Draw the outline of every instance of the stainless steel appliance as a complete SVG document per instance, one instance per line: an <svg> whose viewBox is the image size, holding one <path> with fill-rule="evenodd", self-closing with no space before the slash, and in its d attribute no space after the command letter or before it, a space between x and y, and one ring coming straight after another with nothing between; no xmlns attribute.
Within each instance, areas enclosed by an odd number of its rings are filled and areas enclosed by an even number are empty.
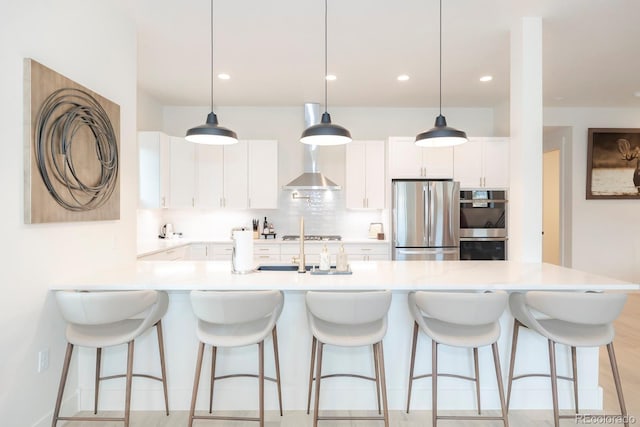
<svg viewBox="0 0 640 427"><path fill-rule="evenodd" d="M392 260L457 260L459 256L459 183L449 180L392 180L392 198L393 202L392 219L392 228L394 248Z"/></svg>
<svg viewBox="0 0 640 427"><path fill-rule="evenodd" d="M478 189L460 191L460 260L507 260L507 220L508 204L506 190L492 190Z"/></svg>

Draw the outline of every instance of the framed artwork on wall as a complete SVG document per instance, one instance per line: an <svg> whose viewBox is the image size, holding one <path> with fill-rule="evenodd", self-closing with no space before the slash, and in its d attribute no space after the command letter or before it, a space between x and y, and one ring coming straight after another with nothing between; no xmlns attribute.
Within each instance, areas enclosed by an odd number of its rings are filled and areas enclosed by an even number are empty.
<svg viewBox="0 0 640 427"><path fill-rule="evenodd" d="M630 128L588 128L588 143L587 162L586 199L640 199L640 129Z"/></svg>
<svg viewBox="0 0 640 427"><path fill-rule="evenodd" d="M120 183L119 179L120 123L120 106L37 62L27 58L24 62L24 146L25 194L24 217L25 223L39 223L114 220L120 219Z"/></svg>

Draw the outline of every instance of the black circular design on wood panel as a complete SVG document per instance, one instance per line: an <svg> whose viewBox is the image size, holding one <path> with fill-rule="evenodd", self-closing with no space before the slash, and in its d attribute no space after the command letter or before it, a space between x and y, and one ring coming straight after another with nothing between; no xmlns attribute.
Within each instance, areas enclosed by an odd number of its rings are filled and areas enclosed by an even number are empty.
<svg viewBox="0 0 640 427"><path fill-rule="evenodd" d="M117 139L107 113L95 98L88 93L79 89L63 88L52 93L44 102L38 114L35 132L35 154L38 169L45 185L52 197L64 208L71 211L88 211L98 208L108 201L116 186L118 174L118 154ZM85 150L90 149L96 160L92 178L85 177L87 165L80 160L76 164L72 155L74 144L89 144L93 147L79 147Z"/></svg>

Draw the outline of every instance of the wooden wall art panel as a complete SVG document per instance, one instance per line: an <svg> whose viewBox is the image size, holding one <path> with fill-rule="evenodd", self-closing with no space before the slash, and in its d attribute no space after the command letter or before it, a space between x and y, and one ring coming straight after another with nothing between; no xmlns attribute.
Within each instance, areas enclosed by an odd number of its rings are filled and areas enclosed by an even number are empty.
<svg viewBox="0 0 640 427"><path fill-rule="evenodd" d="M119 168L120 134L120 109L118 105L31 59L24 59L25 124L24 128L25 198L25 223L38 223L113 220L120 218L120 191Z"/></svg>

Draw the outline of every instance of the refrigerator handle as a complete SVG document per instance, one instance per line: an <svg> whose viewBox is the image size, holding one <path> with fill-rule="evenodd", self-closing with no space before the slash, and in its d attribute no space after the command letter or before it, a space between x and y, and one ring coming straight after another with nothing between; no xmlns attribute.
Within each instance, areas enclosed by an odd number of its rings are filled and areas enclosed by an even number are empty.
<svg viewBox="0 0 640 427"><path fill-rule="evenodd" d="M423 236L423 241L428 244L431 235L430 213L430 190L428 184L423 184L423 198L424 202L423 217L423 224L425 224L426 236Z"/></svg>

